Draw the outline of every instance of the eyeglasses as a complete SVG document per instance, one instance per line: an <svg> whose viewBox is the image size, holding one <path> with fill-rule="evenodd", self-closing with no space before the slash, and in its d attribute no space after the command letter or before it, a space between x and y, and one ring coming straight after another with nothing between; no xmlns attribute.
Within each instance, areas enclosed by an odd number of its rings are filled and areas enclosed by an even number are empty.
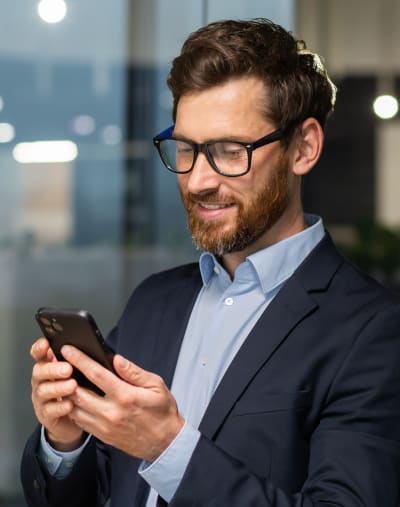
<svg viewBox="0 0 400 507"><path fill-rule="evenodd" d="M278 129L254 142L249 143L233 140L224 140L212 141L200 144L190 140L173 137L174 126L171 126L153 138L153 143L157 149L163 163L167 169L175 173L182 174L190 172L193 168L200 152L204 153L211 167L218 173L225 176L234 177L241 176L249 172L251 166L252 152L258 148L282 139L284 133Z"/></svg>

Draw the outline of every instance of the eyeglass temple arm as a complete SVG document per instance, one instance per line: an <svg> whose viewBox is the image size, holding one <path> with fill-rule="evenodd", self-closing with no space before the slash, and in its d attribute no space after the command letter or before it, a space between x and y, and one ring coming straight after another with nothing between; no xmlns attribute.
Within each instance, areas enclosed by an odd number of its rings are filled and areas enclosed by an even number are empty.
<svg viewBox="0 0 400 507"><path fill-rule="evenodd" d="M175 125L172 125L157 135L154 139L161 139L171 137L173 134L174 129Z"/></svg>
<svg viewBox="0 0 400 507"><path fill-rule="evenodd" d="M282 139L284 132L280 129L277 130L273 132L253 143L253 149L255 149L266 144L268 144Z"/></svg>

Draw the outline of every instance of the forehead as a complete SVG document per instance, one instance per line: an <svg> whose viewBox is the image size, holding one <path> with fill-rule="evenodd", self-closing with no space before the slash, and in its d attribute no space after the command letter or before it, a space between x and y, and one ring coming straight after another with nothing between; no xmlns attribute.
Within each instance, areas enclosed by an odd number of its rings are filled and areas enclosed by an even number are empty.
<svg viewBox="0 0 400 507"><path fill-rule="evenodd" d="M223 84L198 92L191 92L183 95L180 99L178 105L175 126L175 135L183 135L195 139L199 142L211 138L230 136L245 136L250 139L262 129L266 129L273 124L267 120L265 113L268 105L268 96L266 88L262 81L253 77L243 77L230 80Z"/></svg>

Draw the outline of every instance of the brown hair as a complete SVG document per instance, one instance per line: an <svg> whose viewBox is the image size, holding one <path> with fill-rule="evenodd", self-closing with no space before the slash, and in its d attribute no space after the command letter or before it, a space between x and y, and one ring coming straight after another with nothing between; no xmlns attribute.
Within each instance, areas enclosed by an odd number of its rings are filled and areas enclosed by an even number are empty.
<svg viewBox="0 0 400 507"><path fill-rule="evenodd" d="M240 21L228 20L211 23L191 34L183 44L180 55L175 58L167 81L173 95L173 117L175 122L178 103L181 96L189 92L206 90L211 87L222 84L232 78L246 76L258 77L265 83L269 100L265 107L264 114L278 127L290 134L296 126L309 117L315 117L323 127L334 106L336 88L330 80L318 56L308 51L304 42L293 37L291 33L266 18Z"/></svg>

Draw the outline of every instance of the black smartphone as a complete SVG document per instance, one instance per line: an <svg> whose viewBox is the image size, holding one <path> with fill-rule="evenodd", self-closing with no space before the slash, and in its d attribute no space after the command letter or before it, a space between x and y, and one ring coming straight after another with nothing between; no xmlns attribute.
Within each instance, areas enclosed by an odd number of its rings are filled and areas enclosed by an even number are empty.
<svg viewBox="0 0 400 507"><path fill-rule="evenodd" d="M61 353L62 346L67 345L71 345L79 349L106 368L115 373L113 366L113 358L114 354L111 348L106 344L98 327L94 319L89 312L80 309L58 308L42 307L37 310L35 317L44 335L48 340L55 355L58 360L65 361ZM72 377L75 378L80 386L90 389L100 395L105 395L98 387L91 382L78 370L74 368Z"/></svg>

